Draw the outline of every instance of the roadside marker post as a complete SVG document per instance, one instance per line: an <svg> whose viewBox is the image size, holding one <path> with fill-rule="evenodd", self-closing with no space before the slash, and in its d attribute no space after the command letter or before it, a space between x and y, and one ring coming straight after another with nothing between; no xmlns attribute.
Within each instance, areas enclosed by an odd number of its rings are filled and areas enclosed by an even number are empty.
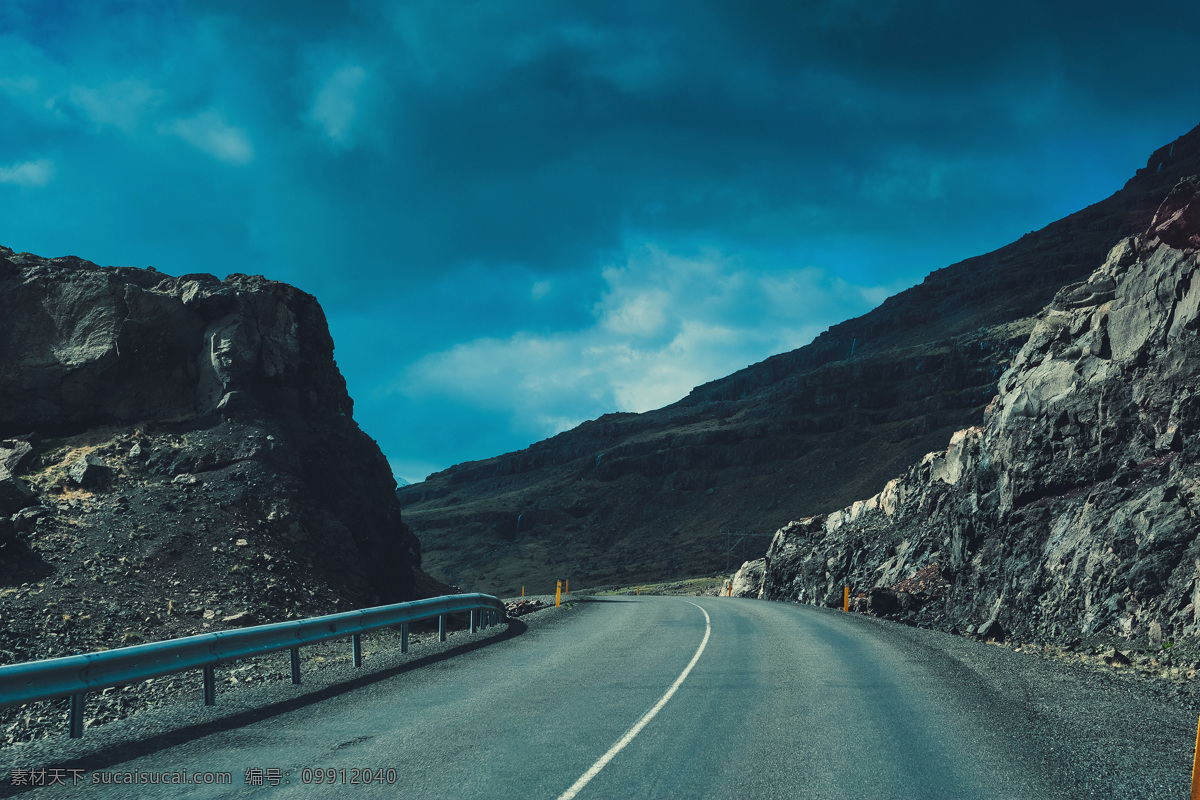
<svg viewBox="0 0 1200 800"><path fill-rule="evenodd" d="M848 613L849 607L849 587L845 585L844 590L844 594L843 611Z"/></svg>
<svg viewBox="0 0 1200 800"><path fill-rule="evenodd" d="M526 587L522 586L521 591L521 597L524 598L525 596L525 588Z"/></svg>
<svg viewBox="0 0 1200 800"><path fill-rule="evenodd" d="M1200 800L1200 773L1200 743L1200 721L1198 721L1196 744L1194 752L1190 800Z"/></svg>
<svg viewBox="0 0 1200 800"><path fill-rule="evenodd" d="M569 594L569 579L566 579L565 582L564 594L570 595Z"/></svg>
<svg viewBox="0 0 1200 800"><path fill-rule="evenodd" d="M562 593L563 583L561 580L557 581L556 598L556 608L560 606Z"/></svg>

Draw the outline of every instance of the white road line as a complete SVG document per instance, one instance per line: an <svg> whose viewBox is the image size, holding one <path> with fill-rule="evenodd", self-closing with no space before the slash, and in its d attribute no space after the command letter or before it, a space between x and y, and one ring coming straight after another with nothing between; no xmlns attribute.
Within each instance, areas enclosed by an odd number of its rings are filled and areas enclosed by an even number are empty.
<svg viewBox="0 0 1200 800"><path fill-rule="evenodd" d="M643 717L566 791L557 800L571 800L627 745L631 742L668 702L691 672L705 649L711 635L711 620L707 612L697 604L686 601L701 610L706 620L706 631L699 647L690 662L663 696Z"/></svg>

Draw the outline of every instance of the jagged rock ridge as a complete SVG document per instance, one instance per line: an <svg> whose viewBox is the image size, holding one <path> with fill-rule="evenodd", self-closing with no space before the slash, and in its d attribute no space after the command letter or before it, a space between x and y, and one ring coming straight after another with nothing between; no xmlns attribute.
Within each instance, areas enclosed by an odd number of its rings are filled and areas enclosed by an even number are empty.
<svg viewBox="0 0 1200 800"><path fill-rule="evenodd" d="M569 574L585 584L651 581L730 569L763 550L782 521L833 510L872 494L931 449L942 447L953 431L980 423L1000 375L1027 338L1037 313L1063 285L1084 280L1118 240L1144 230L1159 204L1181 176L1200 172L1200 127L1161 149L1114 195L994 252L941 269L864 316L835 326L808 345L699 387L673 406L643 414L610 414L518 452L457 466L398 491L408 520L421 535L427 563L438 576L474 589L515 592L524 583L552 585L554 578Z"/></svg>
<svg viewBox="0 0 1200 800"><path fill-rule="evenodd" d="M1063 287L1039 317L1031 335L1002 379L982 425L956 432L945 451L932 453L876 495L831 514L802 519L778 531L765 557L762 597L839 606L844 584L863 596L864 608L885 600L900 617L990 637L1064 641L1119 636L1147 645L1200 633L1200 541L1197 537L1200 485L1200 176L1183 179L1172 189L1143 233L1120 241L1089 279ZM919 573L938 575L941 585L919 593L895 589Z"/></svg>

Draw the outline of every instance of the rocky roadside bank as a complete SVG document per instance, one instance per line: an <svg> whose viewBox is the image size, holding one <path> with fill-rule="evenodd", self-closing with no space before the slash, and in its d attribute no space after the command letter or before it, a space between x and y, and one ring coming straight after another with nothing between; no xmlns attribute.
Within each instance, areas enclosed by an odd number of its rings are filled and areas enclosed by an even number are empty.
<svg viewBox="0 0 1200 800"><path fill-rule="evenodd" d="M1118 679L1153 685L1157 692L1176 697L1200 710L1200 643L1190 640L1133 641L1115 631L1101 631L1085 639L1075 638L1062 642L1016 640L999 625L982 626L969 632L952 625L944 609L950 587L935 563L915 571L912 575L891 585L851 594L849 613L873 618L882 622L929 630L939 630L1034 657L1075 666L1084 670ZM758 598L762 582L764 559L748 562L731 578L734 597Z"/></svg>
<svg viewBox="0 0 1200 800"><path fill-rule="evenodd" d="M1088 280L1064 287L1038 317L1036 326L1006 373L981 425L955 432L944 451L931 452L875 495L837 511L793 521L777 531L763 560L748 563L737 579L743 595L841 608L844 586L857 590L853 610L986 640L1028 642L1144 665L1151 670L1194 674L1200 630L1200 541L1195 534L1200 511L1200 396L1196 389L1200 318L1200 176L1184 179L1168 194L1145 232L1119 242Z"/></svg>

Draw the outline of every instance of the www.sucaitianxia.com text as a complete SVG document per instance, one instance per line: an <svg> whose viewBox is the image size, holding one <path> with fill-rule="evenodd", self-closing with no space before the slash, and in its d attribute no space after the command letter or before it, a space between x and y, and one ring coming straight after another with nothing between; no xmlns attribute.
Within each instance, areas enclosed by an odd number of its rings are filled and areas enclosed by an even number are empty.
<svg viewBox="0 0 1200 800"><path fill-rule="evenodd" d="M9 773L10 785L32 787L52 786L115 785L232 785L234 776L230 772L192 771L187 770L159 771L136 770L126 771L89 771L71 768L14 768Z"/></svg>
<svg viewBox="0 0 1200 800"><path fill-rule="evenodd" d="M61 767L13 768L8 775L12 786L29 787L107 785L233 785L234 773L224 772L177 770L158 771L140 770L118 771L87 771L82 769ZM394 785L398 780L398 771L393 767L369 768L305 767L294 776L293 771L275 767L251 767L244 770L243 784L247 786L272 786L290 785L296 776L301 784L323 784L368 785L372 783Z"/></svg>

